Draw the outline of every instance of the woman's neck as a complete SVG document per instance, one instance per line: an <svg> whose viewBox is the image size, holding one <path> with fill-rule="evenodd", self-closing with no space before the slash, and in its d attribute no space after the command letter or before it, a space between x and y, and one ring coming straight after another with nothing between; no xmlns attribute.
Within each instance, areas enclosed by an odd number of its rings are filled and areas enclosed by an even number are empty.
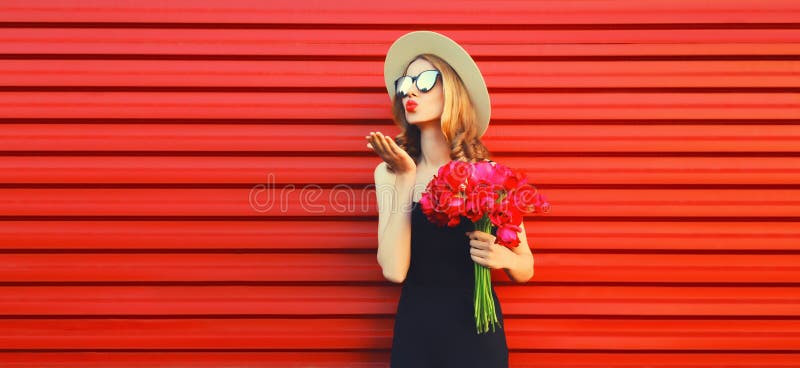
<svg viewBox="0 0 800 368"><path fill-rule="evenodd" d="M441 127L437 120L436 124L431 124L420 126L421 136L421 153L420 164L432 168L437 168L445 164L451 160L450 155L450 146L446 138L441 129Z"/></svg>

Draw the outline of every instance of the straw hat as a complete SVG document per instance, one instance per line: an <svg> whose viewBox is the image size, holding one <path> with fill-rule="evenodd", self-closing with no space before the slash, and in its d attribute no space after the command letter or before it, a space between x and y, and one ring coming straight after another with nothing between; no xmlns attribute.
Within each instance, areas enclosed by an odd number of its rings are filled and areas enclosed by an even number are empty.
<svg viewBox="0 0 800 368"><path fill-rule="evenodd" d="M479 137L483 135L488 127L491 113L491 106L487 86L477 65L464 48L451 39L441 34L430 31L414 31L406 34L398 38L387 51L384 66L384 77L387 90L391 101L394 103L395 91L394 81L405 73L405 68L414 57L420 54L429 53L438 56L447 62L456 72L465 86L476 111L477 116Z"/></svg>

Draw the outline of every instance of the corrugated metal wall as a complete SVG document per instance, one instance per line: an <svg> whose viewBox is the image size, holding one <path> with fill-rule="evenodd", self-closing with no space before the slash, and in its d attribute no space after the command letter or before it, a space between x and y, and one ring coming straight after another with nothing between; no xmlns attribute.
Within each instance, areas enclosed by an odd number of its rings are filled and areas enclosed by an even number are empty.
<svg viewBox="0 0 800 368"><path fill-rule="evenodd" d="M375 258L377 221L371 184L377 158L365 146L364 134L375 129L395 135L382 78L383 55L393 40L411 29L438 30L463 44L483 69L493 100L493 121L484 140L497 161L525 170L554 206L550 215L526 220L537 272L529 284L513 285L501 271L493 274L507 320L507 333L513 367L799 367L800 358L800 4L796 1L471 1L467 2L257 1L13 1L0 2L0 258L0 367L85 367L176 366L189 367L387 367L399 287L383 280ZM355 207L336 208L332 198L348 201ZM278 194L264 210L271 184Z"/></svg>

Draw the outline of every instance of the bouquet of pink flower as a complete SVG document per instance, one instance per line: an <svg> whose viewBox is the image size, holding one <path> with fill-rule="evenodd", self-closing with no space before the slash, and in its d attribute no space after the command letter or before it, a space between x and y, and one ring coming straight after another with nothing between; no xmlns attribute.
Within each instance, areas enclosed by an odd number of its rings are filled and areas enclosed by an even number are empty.
<svg viewBox="0 0 800 368"><path fill-rule="evenodd" d="M518 234L524 213L549 213L550 206L545 197L529 184L524 174L493 162L470 163L461 161L452 161L441 168L428 185L420 200L422 211L431 222L440 226L454 227L458 225L462 216L469 218L475 225L475 229L488 233L496 228L496 243L512 249L520 244ZM491 269L474 262L475 272L475 283L474 302L476 326L479 334L488 331L490 324L493 332L498 321L491 290Z"/></svg>

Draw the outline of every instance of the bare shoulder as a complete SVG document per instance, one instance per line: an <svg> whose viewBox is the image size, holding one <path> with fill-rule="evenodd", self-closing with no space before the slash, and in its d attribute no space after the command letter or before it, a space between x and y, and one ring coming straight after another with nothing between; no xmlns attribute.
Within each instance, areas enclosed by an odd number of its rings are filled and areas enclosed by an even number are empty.
<svg viewBox="0 0 800 368"><path fill-rule="evenodd" d="M374 169L374 176L375 184L377 185L390 182L393 180L394 174L387 169L387 164L385 161L381 161Z"/></svg>

